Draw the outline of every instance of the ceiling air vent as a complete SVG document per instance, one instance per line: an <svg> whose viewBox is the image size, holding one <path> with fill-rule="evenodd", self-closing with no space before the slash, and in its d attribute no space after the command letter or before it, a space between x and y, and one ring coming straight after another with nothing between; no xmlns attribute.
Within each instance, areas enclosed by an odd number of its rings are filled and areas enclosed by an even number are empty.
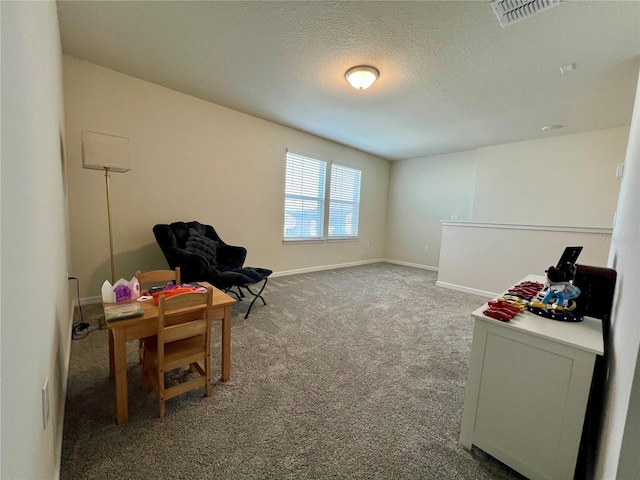
<svg viewBox="0 0 640 480"><path fill-rule="evenodd" d="M543 11L556 6L560 4L562 0L493 0L491 3L494 12L498 18L500 23L503 28L514 23L518 22Z"/></svg>

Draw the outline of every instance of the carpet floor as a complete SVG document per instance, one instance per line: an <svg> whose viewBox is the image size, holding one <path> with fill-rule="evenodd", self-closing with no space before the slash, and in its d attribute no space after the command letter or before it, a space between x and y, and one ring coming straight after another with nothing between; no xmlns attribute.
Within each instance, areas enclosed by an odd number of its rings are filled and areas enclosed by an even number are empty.
<svg viewBox="0 0 640 480"><path fill-rule="evenodd" d="M160 420L155 395L140 388L141 368L137 361L137 342L128 344L129 422L120 426L115 424L115 386L108 376L108 339L106 330L95 330L84 339L73 342L66 406L61 469L61 479L186 479L195 478L228 479L523 479L520 475L480 450L466 451L458 442L473 327L470 312L483 303L483 298L437 287L435 272L382 263L270 279L264 294L268 305L257 302L248 320L242 318L249 302L240 302L233 307L231 380L225 383L216 380L212 397L206 398L199 389L167 401L167 416ZM213 334L214 379L220 376L219 354L220 328L216 321ZM100 305L88 305L82 309L92 328L97 327L102 311Z"/></svg>

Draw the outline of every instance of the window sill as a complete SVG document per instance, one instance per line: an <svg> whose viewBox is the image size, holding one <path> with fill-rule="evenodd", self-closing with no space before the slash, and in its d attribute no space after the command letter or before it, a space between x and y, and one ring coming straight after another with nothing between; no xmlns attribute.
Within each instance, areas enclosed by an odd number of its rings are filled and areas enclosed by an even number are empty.
<svg viewBox="0 0 640 480"><path fill-rule="evenodd" d="M359 237L332 237L330 238L301 238L283 239L282 242L284 245L293 244L324 243L347 242L351 242L360 241Z"/></svg>
<svg viewBox="0 0 640 480"><path fill-rule="evenodd" d="M327 241L331 243L334 242L348 242L359 241L359 237L332 237L327 239Z"/></svg>
<svg viewBox="0 0 640 480"><path fill-rule="evenodd" d="M282 243L285 245L296 244L322 243L323 243L327 240L324 238L295 238L293 239L283 239Z"/></svg>

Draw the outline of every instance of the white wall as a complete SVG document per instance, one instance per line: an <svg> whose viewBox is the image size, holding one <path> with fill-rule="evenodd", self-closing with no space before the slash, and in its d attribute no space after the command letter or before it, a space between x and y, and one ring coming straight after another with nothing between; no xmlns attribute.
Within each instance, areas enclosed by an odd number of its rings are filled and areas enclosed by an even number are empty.
<svg viewBox="0 0 640 480"><path fill-rule="evenodd" d="M473 206L473 221L486 222L612 228L620 181L615 177L616 165L623 162L629 131L628 127L624 127L493 146L478 149L476 179Z"/></svg>
<svg viewBox="0 0 640 480"><path fill-rule="evenodd" d="M639 470L638 461L638 447L640 444L640 352L637 357L633 382L631 386L631 393L628 406L623 436L621 440L620 451L617 474L617 479L632 479L637 475Z"/></svg>
<svg viewBox="0 0 640 480"><path fill-rule="evenodd" d="M457 215L460 220L471 220L475 174L475 151L469 151L444 155L393 162L391 169L387 227L386 257L393 260L422 265L437 267L440 254L440 247L442 230L440 221L450 219L452 215ZM423 251L425 246L429 247L428 252Z"/></svg>
<svg viewBox="0 0 640 480"><path fill-rule="evenodd" d="M478 150L393 162L391 166L386 258L432 267L438 267L441 247L441 221L451 220L451 215L458 215L460 221L580 227L611 228L619 189L619 181L615 176L617 164L623 162L629 128L625 127L480 148ZM424 245L429 245L429 254L424 253Z"/></svg>
<svg viewBox="0 0 640 480"><path fill-rule="evenodd" d="M545 269L556 264L566 246L578 245L583 247L577 263L585 265L606 267L612 229L530 226L524 225L479 223L471 222L463 223L443 222L442 244L437 285L492 297L506 290L530 273L544 276Z"/></svg>
<svg viewBox="0 0 640 480"><path fill-rule="evenodd" d="M64 131L62 88L62 59L55 2L1 2L1 52L2 62L1 83L2 167L1 190L1 282L2 288L1 389L1 477L9 479L51 479L58 475L70 341L70 318L67 275L67 235L64 161L61 154ZM43 428L41 389L46 376L49 380L50 415L47 425Z"/></svg>
<svg viewBox="0 0 640 480"><path fill-rule="evenodd" d="M70 57L64 57L65 108L67 137L70 227L73 274L81 278L82 297L99 295L99 286L110 276L104 174L81 168L81 131L90 130L130 137L133 145L133 169L125 174L112 174L111 181L116 277L131 278L138 269L166 268L166 262L153 237L152 228L155 224L194 220L213 225L226 243L245 246L248 250L246 265L267 267L277 272L370 260L383 257L389 162L313 136L241 113ZM286 148L354 166L362 170L360 241L313 244L283 245L285 156Z"/></svg>
<svg viewBox="0 0 640 480"><path fill-rule="evenodd" d="M640 341L640 311L638 307L638 295L640 289L640 81L636 94L632 123L626 155L624 176L622 181L608 264L616 270L618 275L612 315L609 342L608 374L605 392L604 425L598 460L598 478L606 480L614 478L624 479L637 478L640 467L638 459L640 420L640 373L638 369Z"/></svg>

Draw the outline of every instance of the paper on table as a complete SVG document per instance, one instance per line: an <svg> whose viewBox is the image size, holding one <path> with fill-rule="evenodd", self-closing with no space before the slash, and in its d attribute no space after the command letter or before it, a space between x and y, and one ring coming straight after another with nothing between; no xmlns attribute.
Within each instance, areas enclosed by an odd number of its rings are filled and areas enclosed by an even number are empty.
<svg viewBox="0 0 640 480"><path fill-rule="evenodd" d="M141 305L137 303L131 304L110 305L104 306L105 316L107 321L117 320L142 316L144 312Z"/></svg>

